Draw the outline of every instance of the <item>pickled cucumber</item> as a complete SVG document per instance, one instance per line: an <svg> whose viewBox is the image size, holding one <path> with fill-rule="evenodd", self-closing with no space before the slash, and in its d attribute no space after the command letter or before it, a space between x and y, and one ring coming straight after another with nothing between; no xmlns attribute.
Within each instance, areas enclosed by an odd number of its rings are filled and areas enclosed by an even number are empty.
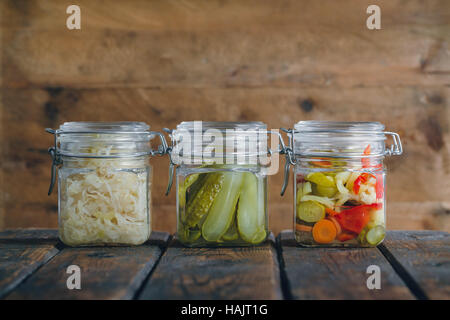
<svg viewBox="0 0 450 320"><path fill-rule="evenodd" d="M186 192L190 186L196 182L199 177L199 174L193 174L186 177L183 184L180 184L179 191L179 195L178 199L179 203L179 206L184 207L186 203Z"/></svg>
<svg viewBox="0 0 450 320"><path fill-rule="evenodd" d="M237 229L236 210L234 214L233 213L233 218L232 222L230 226L223 236L224 237L222 237L224 241L233 241L238 239L239 238L238 227Z"/></svg>
<svg viewBox="0 0 450 320"><path fill-rule="evenodd" d="M192 200L197 194L200 189L201 189L205 182L207 177L208 177L208 174L199 174L199 177L187 188L186 189L186 201L188 202Z"/></svg>
<svg viewBox="0 0 450 320"><path fill-rule="evenodd" d="M192 174L188 176L187 176L184 181L183 185L185 190L189 188L194 182L196 182L200 175L201 174Z"/></svg>
<svg viewBox="0 0 450 320"><path fill-rule="evenodd" d="M329 176L326 175L320 172L313 172L315 173L311 173L306 176L306 180L314 183L321 186L326 187L336 187L335 182L333 177Z"/></svg>
<svg viewBox="0 0 450 320"><path fill-rule="evenodd" d="M223 182L221 183L221 187L216 196L214 197L213 202L206 219L202 227L202 232L203 238L207 241L218 241L223 236L230 226L232 221L236 206L242 186L243 174L236 172L225 172L220 174L223 178Z"/></svg>
<svg viewBox="0 0 450 320"><path fill-rule="evenodd" d="M375 246L382 242L383 238L384 240L385 234L386 232L384 227L380 225L379 225L372 228L368 231L366 235L366 239L369 244L373 246Z"/></svg>
<svg viewBox="0 0 450 320"><path fill-rule="evenodd" d="M244 173L244 174L237 215L237 222L239 233L244 240L253 244L256 244L264 240L266 236L265 225L265 215L264 200L263 185L255 175L251 173Z"/></svg>
<svg viewBox="0 0 450 320"><path fill-rule="evenodd" d="M197 228L193 228L193 229L183 226L178 230L177 235L180 239L181 241L186 242L188 243L193 242L199 239L201 235L201 230Z"/></svg>
<svg viewBox="0 0 450 320"><path fill-rule="evenodd" d="M310 201L305 201L300 203L297 208L297 216L299 219L309 223L316 222L324 218L325 216L325 208L323 205L318 203L314 201L308 200Z"/></svg>
<svg viewBox="0 0 450 320"><path fill-rule="evenodd" d="M315 186L313 189L319 196L328 197L330 198L334 196L338 190L337 191L337 187L333 186L334 187L327 187L320 185L315 185Z"/></svg>
<svg viewBox="0 0 450 320"><path fill-rule="evenodd" d="M222 189L225 181L225 174L219 173L215 173L211 174L208 174L204 182L196 193L194 197L189 199L186 206L186 217L185 222L187 226L192 227L196 226L201 219L207 214L214 202L214 201Z"/></svg>
<svg viewBox="0 0 450 320"><path fill-rule="evenodd" d="M369 227L367 226L365 227L364 227L362 231L359 234L357 238L358 242L362 245L367 245L366 235L369 229Z"/></svg>

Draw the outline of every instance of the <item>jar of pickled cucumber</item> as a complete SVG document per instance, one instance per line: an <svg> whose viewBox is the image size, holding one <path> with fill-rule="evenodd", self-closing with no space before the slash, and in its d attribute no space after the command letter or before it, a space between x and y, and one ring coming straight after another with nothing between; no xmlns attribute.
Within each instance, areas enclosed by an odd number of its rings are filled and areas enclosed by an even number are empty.
<svg viewBox="0 0 450 320"><path fill-rule="evenodd" d="M171 158L171 168L175 168L177 196L177 237L182 244L192 247L207 246L243 246L256 245L264 241L269 234L267 208L267 160L268 156L267 139L268 135L266 125L260 122L207 122L193 121L180 123L175 130L169 130L172 141L169 154Z"/></svg>
<svg viewBox="0 0 450 320"><path fill-rule="evenodd" d="M286 130L289 138L289 146L286 150L287 162L294 166L294 230L297 243L304 246L361 247L371 247L377 245L383 241L386 231L385 215L386 211L385 190L385 169L383 162L384 156L399 155L403 152L399 134L384 131L384 125L377 122L340 122L318 121L299 121L292 130ZM386 136L391 136L393 143L388 149L385 144Z"/></svg>
<svg viewBox="0 0 450 320"><path fill-rule="evenodd" d="M149 126L141 122L65 122L58 130L46 129L54 135L54 146L49 149L52 159L52 174L49 195L52 191L56 178L56 170L58 166L58 215L59 237L64 244L72 246L110 245L140 245L148 239L151 232L150 197L152 171L149 162L150 155L164 154L167 147L164 136L160 133L149 131ZM150 143L157 134L163 142L158 150L153 150Z"/></svg>

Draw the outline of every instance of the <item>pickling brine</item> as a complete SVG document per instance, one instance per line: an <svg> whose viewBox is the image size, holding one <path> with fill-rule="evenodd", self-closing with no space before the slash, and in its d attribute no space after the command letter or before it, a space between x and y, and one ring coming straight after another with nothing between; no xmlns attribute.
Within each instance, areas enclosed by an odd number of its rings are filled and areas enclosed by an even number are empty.
<svg viewBox="0 0 450 320"><path fill-rule="evenodd" d="M178 183L178 217L177 236L182 243L188 246L229 245L254 245L263 242L268 234L268 228L266 206L266 192L267 178L259 173L237 167L223 169L216 166L207 166L200 169L195 169L196 173L189 173L189 169L179 170L177 175Z"/></svg>

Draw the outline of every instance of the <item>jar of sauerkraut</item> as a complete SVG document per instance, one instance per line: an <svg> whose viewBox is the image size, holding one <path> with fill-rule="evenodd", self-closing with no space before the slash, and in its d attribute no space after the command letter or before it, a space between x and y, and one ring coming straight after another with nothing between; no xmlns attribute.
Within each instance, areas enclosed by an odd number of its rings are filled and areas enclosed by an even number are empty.
<svg viewBox="0 0 450 320"><path fill-rule="evenodd" d="M294 230L297 243L304 246L365 247L376 246L384 240L386 230L385 215L386 210L385 193L385 169L383 162L384 156L399 155L403 152L399 134L384 131L384 125L377 122L339 122L317 121L299 121L292 130L286 130L291 146L286 148L287 162L294 165ZM387 149L385 144L386 136L392 136L393 144Z"/></svg>
<svg viewBox="0 0 450 320"><path fill-rule="evenodd" d="M266 125L260 122L206 122L194 121L180 123L175 130L169 130L172 141L169 153L171 159L172 169L176 168L177 204L177 237L182 244L192 247L205 246L243 246L256 245L264 241L269 234L267 208L267 175L269 168L267 140L268 136Z"/></svg>
<svg viewBox="0 0 450 320"><path fill-rule="evenodd" d="M151 232L150 197L152 171L148 160L151 155L164 153L165 140L162 134L149 131L149 126L141 122L65 122L58 130L46 129L55 136L55 146L48 149L53 159L52 170L52 178L49 193L51 193L56 177L56 170L58 166L58 208L59 236L62 242L71 246L108 245L140 245L148 239ZM157 134L163 143L158 150L152 150L150 142Z"/></svg>

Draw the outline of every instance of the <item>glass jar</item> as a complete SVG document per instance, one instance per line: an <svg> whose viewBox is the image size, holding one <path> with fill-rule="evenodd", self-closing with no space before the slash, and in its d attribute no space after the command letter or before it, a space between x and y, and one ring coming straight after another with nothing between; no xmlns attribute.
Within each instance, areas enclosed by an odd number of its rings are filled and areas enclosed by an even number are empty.
<svg viewBox="0 0 450 320"><path fill-rule="evenodd" d="M268 166L267 129L265 124L260 122L204 122L181 122L174 131L169 131L173 143L169 153L173 170L176 166L177 204L177 237L181 243L189 247L210 246L243 246L256 245L264 241L269 234L267 208L267 174Z"/></svg>
<svg viewBox="0 0 450 320"><path fill-rule="evenodd" d="M55 136L55 146L48 149L53 159L49 196L52 191L56 176L56 170L58 166L58 211L59 237L62 242L70 246L109 245L140 245L148 239L151 232L150 196L152 171L149 161L149 156L164 153L164 148L157 151L152 150L150 142L157 134L162 140L162 147L166 144L163 135L157 132L151 132L147 124L140 122L65 122L58 130L46 129Z"/></svg>
<svg viewBox="0 0 450 320"><path fill-rule="evenodd" d="M300 121L288 133L290 147L286 149L287 162L294 165L294 230L297 243L304 246L359 247L372 247L382 242L385 236L386 225L385 220L385 169L383 161L385 155L399 155L403 152L399 134L384 131L384 125L377 122L340 122L318 121ZM385 147L386 134L392 136L394 144L389 148Z"/></svg>

